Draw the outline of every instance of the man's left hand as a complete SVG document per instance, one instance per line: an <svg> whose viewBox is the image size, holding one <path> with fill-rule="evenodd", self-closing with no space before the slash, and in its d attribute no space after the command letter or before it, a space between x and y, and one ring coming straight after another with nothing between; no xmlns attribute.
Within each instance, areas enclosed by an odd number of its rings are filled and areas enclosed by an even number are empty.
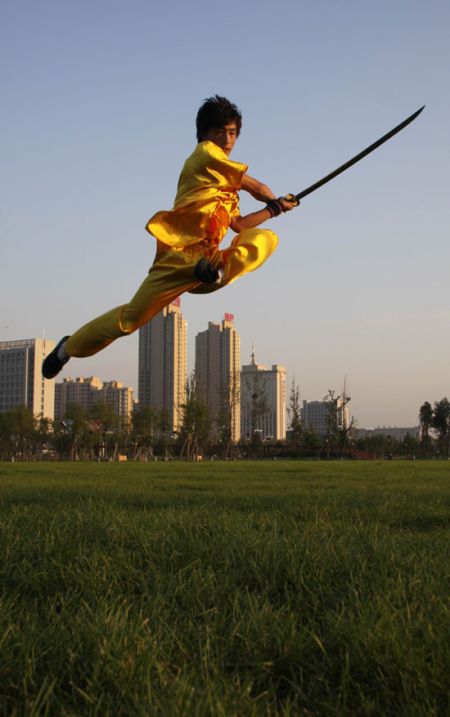
<svg viewBox="0 0 450 717"><path fill-rule="evenodd" d="M278 201L279 201L282 207L283 212L289 211L298 206L301 202L292 194L288 194L283 197L279 197Z"/></svg>

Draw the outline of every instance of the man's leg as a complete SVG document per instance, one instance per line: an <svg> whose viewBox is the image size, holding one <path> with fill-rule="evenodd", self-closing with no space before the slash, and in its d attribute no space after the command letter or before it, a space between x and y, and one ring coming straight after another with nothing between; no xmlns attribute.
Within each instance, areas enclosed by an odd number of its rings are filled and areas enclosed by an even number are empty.
<svg viewBox="0 0 450 717"><path fill-rule="evenodd" d="M260 267L276 249L278 244L278 236L270 230L254 228L245 230L235 236L230 246L222 251L218 251L209 257L209 261L215 266L223 266L223 276L220 284L201 284L189 289L189 293L209 293L217 290L233 282L241 276Z"/></svg>
<svg viewBox="0 0 450 717"><path fill-rule="evenodd" d="M257 269L271 256L278 246L278 236L270 230L256 228L251 229L247 229L235 236L229 248L225 249L222 253L224 264L224 272L223 285L230 284L241 276Z"/></svg>
<svg viewBox="0 0 450 717"><path fill-rule="evenodd" d="M220 284L204 284L194 278L194 271L200 259L205 256L205 249L199 245L191 246L179 251L169 250L158 254L148 275L130 302L110 310L82 327L66 340L62 339L43 363L43 375L47 378L54 378L71 357L86 357L97 353L119 337L130 334L145 324L172 301L186 291L193 293L209 293L231 283L241 276L260 267L275 250L279 239L272 231L256 228L245 230L237 235L229 247L222 251L214 251L207 258L215 266L223 268L223 274Z"/></svg>
<svg viewBox="0 0 450 717"><path fill-rule="evenodd" d="M93 355L107 346L117 338L132 333L146 323L182 293L196 286L199 282L193 278L194 267L201 255L198 248L187 248L182 251L169 250L157 255L148 275L130 302L115 308L103 314L79 329L65 343L64 350L69 357L85 357Z"/></svg>

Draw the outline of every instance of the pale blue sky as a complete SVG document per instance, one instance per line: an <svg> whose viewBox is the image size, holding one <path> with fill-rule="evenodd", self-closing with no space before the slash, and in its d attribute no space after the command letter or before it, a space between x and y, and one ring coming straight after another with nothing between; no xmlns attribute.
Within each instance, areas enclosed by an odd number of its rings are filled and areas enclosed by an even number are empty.
<svg viewBox="0 0 450 717"><path fill-rule="evenodd" d="M281 236L279 250L263 268L211 297L183 296L182 311L188 322L190 363L192 368L195 334L232 311L242 342L242 362L247 362L254 341L258 363L283 363L299 385L303 400L321 399L331 387L339 391L346 376L352 398L351 409L360 426L416 424L419 404L450 395L449 225L450 127L450 5L447 0L330 0L274 2L245 0L239 3L119 1L10 0L2 3L0 21L1 97L1 340L45 335L55 340L107 309L126 301L138 286L154 257L154 243L143 227L155 210L171 207L181 164L195 146L195 114L203 99L215 93L226 95L242 109L245 123L232 157L249 165L249 172L281 194L299 191L351 157L424 104L428 105L418 120L374 154L308 198L297 211L267 224ZM91 359L73 360L61 376L95 375L137 387L137 335L121 340ZM243 196L241 210L252 211L256 203Z"/></svg>

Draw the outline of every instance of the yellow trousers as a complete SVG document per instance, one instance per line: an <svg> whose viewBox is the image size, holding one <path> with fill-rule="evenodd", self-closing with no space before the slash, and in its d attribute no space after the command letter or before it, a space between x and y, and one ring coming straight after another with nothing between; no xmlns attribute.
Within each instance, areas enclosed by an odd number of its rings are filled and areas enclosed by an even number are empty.
<svg viewBox="0 0 450 717"><path fill-rule="evenodd" d="M97 353L119 337L130 334L148 322L166 306L183 293L211 293L231 283L241 276L260 267L275 250L278 243L278 236L269 230L255 228L245 230L236 235L230 246L222 251L216 246L207 245L203 242L180 249L176 249L159 244L154 262L147 276L130 302L112 309L86 324L74 333L68 340L65 346L66 353L72 357L86 357ZM202 257L206 257L215 267L223 267L224 273L220 286L198 282L193 273L196 265Z"/></svg>

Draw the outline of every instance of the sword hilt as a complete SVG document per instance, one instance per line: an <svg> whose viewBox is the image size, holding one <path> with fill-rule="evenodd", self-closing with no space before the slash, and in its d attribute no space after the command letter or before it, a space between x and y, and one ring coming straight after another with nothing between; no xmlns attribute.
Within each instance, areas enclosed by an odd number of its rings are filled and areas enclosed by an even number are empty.
<svg viewBox="0 0 450 717"><path fill-rule="evenodd" d="M289 210L283 207L282 201L286 201L293 204L294 206L298 206L300 204L300 200L294 195L289 193L288 195L282 196L277 199L271 199L266 203L266 208L270 213L272 217L277 216Z"/></svg>
<svg viewBox="0 0 450 717"><path fill-rule="evenodd" d="M297 206L301 203L300 202L294 194L289 193L282 198L289 202L295 204L293 205Z"/></svg>

